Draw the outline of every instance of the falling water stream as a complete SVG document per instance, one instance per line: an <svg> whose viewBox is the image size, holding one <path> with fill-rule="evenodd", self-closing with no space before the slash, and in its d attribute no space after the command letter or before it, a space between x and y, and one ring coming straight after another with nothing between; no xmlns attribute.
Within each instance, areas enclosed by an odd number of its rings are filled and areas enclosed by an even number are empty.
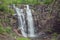
<svg viewBox="0 0 60 40"><path fill-rule="evenodd" d="M20 8L15 7L15 5L13 6L16 11L18 18L18 26L20 27L18 27L21 31L22 35L25 37L27 37L27 34L24 29L25 29L26 25L25 24L25 19L23 11L23 9L18 9Z"/></svg>
<svg viewBox="0 0 60 40"><path fill-rule="evenodd" d="M32 14L31 9L29 9L29 5L26 5L27 7L26 11L27 15L28 27L28 34L29 32L28 36L31 37L35 37L36 36L34 32L34 24Z"/></svg>
<svg viewBox="0 0 60 40"><path fill-rule="evenodd" d="M19 24L19 27L18 28L21 30L21 32L24 37L36 37L37 35L35 34L35 32L34 32L34 21L33 20L31 9L29 8L29 5L26 5L27 8L26 8L26 15L27 15L26 17L28 18L25 20L25 16L24 16L23 9L20 9L21 8L15 7L15 5L13 5L13 7L15 10L18 17L18 24ZM28 25L28 28L27 28L27 26L26 26L26 20L27 20L27 25ZM28 31L28 34L27 31ZM28 30L27 29L28 29Z"/></svg>

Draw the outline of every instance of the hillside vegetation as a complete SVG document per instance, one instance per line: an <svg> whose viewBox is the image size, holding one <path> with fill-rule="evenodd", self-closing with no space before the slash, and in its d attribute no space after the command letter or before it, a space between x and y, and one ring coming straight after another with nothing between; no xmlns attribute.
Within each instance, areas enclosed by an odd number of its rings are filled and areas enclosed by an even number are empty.
<svg viewBox="0 0 60 40"><path fill-rule="evenodd" d="M25 4L28 4L28 5L33 5L31 6L33 11L34 10L34 14L38 14L36 16L41 16L40 19L39 18L36 18L38 20L38 22L36 22L38 26L39 25L38 23L42 23L43 24L42 26L42 28L44 28L43 30L45 31L45 28L48 29L47 31L48 31L49 34L52 30L49 30L50 29L48 26L53 26L49 24L51 22L51 24L53 24L55 20L59 20L58 22L60 22L59 16L57 16L57 15L60 15L58 9L59 10L59 2L55 0L0 0L0 40L30 40L29 38L24 38L24 37L21 37L19 36L14 32L13 27L15 27L16 25L15 23L16 23L17 19L13 15L16 12L12 9L12 7L11 7L14 3L17 7L18 5L25 5ZM46 39L42 39L42 40L56 40L56 38L58 34L57 33L53 33L51 37L50 34L49 35L51 39L50 39L48 37ZM59 26L58 24L56 24L57 22L54 24L55 25L55 24ZM44 20L46 19L47 20L47 22L45 21ZM35 39L32 39L32 40L35 40ZM42 16L40 14L42 14ZM55 16L55 18L53 18ZM51 18L50 20L49 18ZM42 19L41 21L40 19ZM52 29L55 30L55 29ZM46 12L48 12L46 13ZM44 16L42 17L42 16ZM44 18L46 18L44 19ZM54 20L54 19L56 19ZM46 23L44 24L44 23ZM45 11L45 12L44 11ZM58 14L57 13L58 13ZM56 15L57 14L57 15ZM52 21L52 22L51 21ZM48 22L49 22L49 23ZM48 25L47 24L48 24ZM48 28L49 28L49 29ZM57 31L57 30L56 30ZM38 40L38 39L37 40ZM39 40L40 40L40 39Z"/></svg>

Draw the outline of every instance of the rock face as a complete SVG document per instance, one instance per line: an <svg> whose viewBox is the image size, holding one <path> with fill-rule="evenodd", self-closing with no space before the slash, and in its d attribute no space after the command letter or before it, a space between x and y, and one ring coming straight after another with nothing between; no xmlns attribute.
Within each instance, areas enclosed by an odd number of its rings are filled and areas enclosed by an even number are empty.
<svg viewBox="0 0 60 40"><path fill-rule="evenodd" d="M56 10L54 10L53 12L52 11L53 10L51 5L42 5L40 6L40 5L35 6L35 8L33 13L34 23L37 30L36 33L39 33L40 38L42 38L42 39L38 39L37 37L36 39L32 39L32 40L51 40L49 37L46 37L46 36L48 36L48 34L52 34L50 32L52 30L53 27L55 22L55 19L56 19L56 14L58 14L56 13ZM46 34L44 33L47 32ZM44 38L45 36L46 38ZM55 11L55 12L54 12ZM48 32L49 31L49 32ZM47 34L47 35L46 35Z"/></svg>
<svg viewBox="0 0 60 40"><path fill-rule="evenodd" d="M50 9L52 9L51 6L43 5L39 6L41 5L37 5L37 8L34 14L33 13L34 22L35 20L35 25L38 29L42 29L39 31L43 30L41 31L45 31L50 30L51 26L52 28L55 21L55 19L56 13L51 13L52 10Z"/></svg>
<svg viewBox="0 0 60 40"><path fill-rule="evenodd" d="M57 0L56 3L55 7L57 12L57 16L55 17L56 19L53 27L53 31L59 33L60 35L60 0Z"/></svg>
<svg viewBox="0 0 60 40"><path fill-rule="evenodd" d="M47 32L47 33L51 34L50 31L55 32L60 34L60 5L59 4L60 1L58 0L53 3L53 5L37 5L37 6L35 6L35 8L34 8L33 18L34 18L35 25L38 33L38 31L41 32L42 30L43 32ZM51 40L52 40L47 37L47 39L46 40L48 39ZM40 40L40 39L36 39L36 40ZM34 39L31 39L34 40ZM49 31L49 32L48 31ZM60 38L60 37L59 38ZM45 39L44 40L45 40Z"/></svg>
<svg viewBox="0 0 60 40"><path fill-rule="evenodd" d="M59 0L58 0L53 3L51 4L53 5L39 5L35 6L34 10L36 11L33 13L34 22L35 22L36 29L39 29L39 31L44 31L45 32L51 30L54 32L55 32L59 33L60 31L59 32L60 28L59 25L60 27L60 9Z"/></svg>

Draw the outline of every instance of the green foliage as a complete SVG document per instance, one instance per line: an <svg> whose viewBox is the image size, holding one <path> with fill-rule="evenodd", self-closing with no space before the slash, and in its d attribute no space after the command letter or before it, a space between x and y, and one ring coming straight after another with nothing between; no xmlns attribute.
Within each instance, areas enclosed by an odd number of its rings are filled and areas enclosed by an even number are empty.
<svg viewBox="0 0 60 40"><path fill-rule="evenodd" d="M4 11L8 10L6 5L2 4L0 6L0 11Z"/></svg>
<svg viewBox="0 0 60 40"><path fill-rule="evenodd" d="M0 25L0 34L3 34L5 32L4 28Z"/></svg>
<svg viewBox="0 0 60 40"><path fill-rule="evenodd" d="M5 29L6 33L11 33L12 29L11 31L12 28L10 27L8 27Z"/></svg>
<svg viewBox="0 0 60 40"><path fill-rule="evenodd" d="M31 40L28 38L18 37L16 40Z"/></svg>
<svg viewBox="0 0 60 40"><path fill-rule="evenodd" d="M13 9L9 9L9 13L11 13L11 15L15 15L13 14L15 13Z"/></svg>
<svg viewBox="0 0 60 40"><path fill-rule="evenodd" d="M52 34L52 39L50 40L56 40L58 34L57 33L53 33L55 34Z"/></svg>
<svg viewBox="0 0 60 40"><path fill-rule="evenodd" d="M7 33L11 33L12 32L11 29L13 28L9 27L4 28L4 27L0 25L0 34Z"/></svg>
<svg viewBox="0 0 60 40"><path fill-rule="evenodd" d="M22 3L33 4L37 4L42 2L43 3L48 4L54 1L52 0L2 0L4 1L0 0L2 3L7 5L10 4L18 4Z"/></svg>
<svg viewBox="0 0 60 40"><path fill-rule="evenodd" d="M51 35L54 35L52 36L56 38L58 34L56 33L55 33Z"/></svg>
<svg viewBox="0 0 60 40"><path fill-rule="evenodd" d="M45 0L44 3L45 4L49 4L53 2L53 0Z"/></svg>
<svg viewBox="0 0 60 40"><path fill-rule="evenodd" d="M0 11L2 11L8 13L12 13L11 9L8 7L9 5L13 3L12 0L0 0L1 4L0 2Z"/></svg>
<svg viewBox="0 0 60 40"><path fill-rule="evenodd" d="M53 0L42 0L44 1L40 0L0 0L0 11L5 11L3 12L14 14L14 12L11 8L7 7L12 4L23 4L21 3L25 4L27 3L28 4L49 4L53 2Z"/></svg>

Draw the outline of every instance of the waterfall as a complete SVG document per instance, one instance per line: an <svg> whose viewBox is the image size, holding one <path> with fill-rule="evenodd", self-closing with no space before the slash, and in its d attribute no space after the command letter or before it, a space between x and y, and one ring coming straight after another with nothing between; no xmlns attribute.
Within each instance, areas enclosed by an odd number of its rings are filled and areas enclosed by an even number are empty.
<svg viewBox="0 0 60 40"><path fill-rule="evenodd" d="M19 27L18 27L21 31L22 35L25 37L27 37L27 35L25 31L27 30L25 30L26 26L25 23L25 19L23 11L23 9L18 9L20 8L15 7L15 5L13 6L16 11L16 13L18 17L18 21Z"/></svg>
<svg viewBox="0 0 60 40"><path fill-rule="evenodd" d="M28 27L28 36L31 37L35 37L36 36L34 32L34 24L32 14L31 9L29 9L29 5L26 5L27 7L26 11L27 15Z"/></svg>
<svg viewBox="0 0 60 40"><path fill-rule="evenodd" d="M26 5L26 13L27 17L26 15L27 19L27 25L29 26L26 26L26 22L25 17L23 11L23 9L19 9L17 6L16 8L14 4L13 6L14 10L15 8L16 14L18 17L18 21L19 27L18 27L21 31L22 35L25 37L37 37L37 34L36 36L34 29L35 31L34 23L31 10L29 7L29 5ZM27 27L28 27L28 28L27 29Z"/></svg>

